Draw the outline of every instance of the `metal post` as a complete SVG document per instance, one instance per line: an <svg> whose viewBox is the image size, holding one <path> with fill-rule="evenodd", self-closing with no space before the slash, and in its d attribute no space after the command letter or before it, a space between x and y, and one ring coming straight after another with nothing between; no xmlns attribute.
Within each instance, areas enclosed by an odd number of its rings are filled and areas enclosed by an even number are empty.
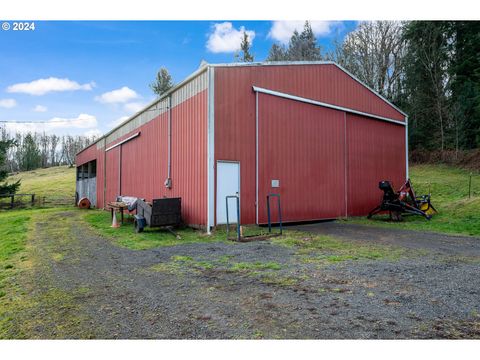
<svg viewBox="0 0 480 360"><path fill-rule="evenodd" d="M271 233L271 223L270 204L270 197L276 197L277 199L278 208L279 224L279 228L280 232L278 233L282 234L283 230L282 221L281 209L280 194L268 194L267 197L267 215L268 223L269 233Z"/></svg>
<svg viewBox="0 0 480 360"><path fill-rule="evenodd" d="M471 197L471 185L472 177L472 173L470 173L469 178L469 200Z"/></svg>
<svg viewBox="0 0 480 360"><path fill-rule="evenodd" d="M226 199L226 210L227 230L226 228L227 241L229 238L229 226L230 226L229 222L229 218L228 201L231 198L235 198L236 200L237 214L237 241L240 241L241 237L240 228L240 215L239 200L239 196L237 195L234 195L230 196L226 196L225 201Z"/></svg>
<svg viewBox="0 0 480 360"><path fill-rule="evenodd" d="M11 195L11 207L13 210L14 204L14 195Z"/></svg>
<svg viewBox="0 0 480 360"><path fill-rule="evenodd" d="M35 194L32 194L31 197L31 202L33 206L34 204L35 198Z"/></svg>

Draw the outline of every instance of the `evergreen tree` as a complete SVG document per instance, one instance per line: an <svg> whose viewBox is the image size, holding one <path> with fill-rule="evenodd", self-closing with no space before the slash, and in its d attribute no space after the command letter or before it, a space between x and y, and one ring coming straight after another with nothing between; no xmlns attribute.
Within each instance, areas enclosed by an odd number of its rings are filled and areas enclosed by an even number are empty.
<svg viewBox="0 0 480 360"><path fill-rule="evenodd" d="M6 166L7 151L11 147L15 145L14 141L10 139L2 139L0 142L0 194L13 194L17 192L20 186L20 180L14 183L10 184L4 181L8 176L8 172Z"/></svg>
<svg viewBox="0 0 480 360"><path fill-rule="evenodd" d="M453 63L450 69L452 97L452 107L453 115L459 128L456 135L456 139L460 147L468 149L480 147L480 22L472 21L457 21L450 24L455 41L454 46L454 56Z"/></svg>
<svg viewBox="0 0 480 360"><path fill-rule="evenodd" d="M272 44L267 61L280 61L284 60L293 61L317 61L322 59L320 47L317 45L317 41L310 24L307 20L301 33L296 30L294 30L289 42L287 49L283 49L279 44Z"/></svg>
<svg viewBox="0 0 480 360"><path fill-rule="evenodd" d="M404 35L409 44L405 60L405 72L404 83L406 95L405 109L410 116L409 130L411 148L438 149L445 150L449 117L447 98L448 83L449 49L448 22L413 21L406 26Z"/></svg>
<svg viewBox="0 0 480 360"><path fill-rule="evenodd" d="M269 54L266 60L267 61L283 61L287 60L287 56L285 48L275 43L270 47Z"/></svg>
<svg viewBox="0 0 480 360"><path fill-rule="evenodd" d="M23 141L21 152L21 162L20 166L21 170L26 171L37 169L41 166L41 156L39 148L33 136L29 132L25 137Z"/></svg>
<svg viewBox="0 0 480 360"><path fill-rule="evenodd" d="M253 62L254 58L250 51L251 46L249 38L247 33L244 30L240 47L240 54L237 53L235 56L236 60L242 62Z"/></svg>
<svg viewBox="0 0 480 360"><path fill-rule="evenodd" d="M162 67L158 72L156 76L156 78L154 82L150 84L150 87L154 93L160 96L166 92L171 88L173 87L173 81L171 76L166 68Z"/></svg>

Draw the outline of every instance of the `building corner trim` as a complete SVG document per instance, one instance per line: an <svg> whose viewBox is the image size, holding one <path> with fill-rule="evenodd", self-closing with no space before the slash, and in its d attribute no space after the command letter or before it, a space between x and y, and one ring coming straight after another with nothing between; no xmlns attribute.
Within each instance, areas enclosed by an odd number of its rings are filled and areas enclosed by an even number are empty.
<svg viewBox="0 0 480 360"><path fill-rule="evenodd" d="M207 71L208 73L208 97L207 104L208 102L207 118L207 225L206 227L209 234L214 226L215 186L215 172L214 139L214 131L215 127L214 120L214 86L215 82L214 73L214 67L209 66Z"/></svg>
<svg viewBox="0 0 480 360"><path fill-rule="evenodd" d="M406 116L405 119L405 147L406 155L405 153L406 159L405 157L406 165L406 180L410 179L409 178L409 156L408 131L408 116Z"/></svg>

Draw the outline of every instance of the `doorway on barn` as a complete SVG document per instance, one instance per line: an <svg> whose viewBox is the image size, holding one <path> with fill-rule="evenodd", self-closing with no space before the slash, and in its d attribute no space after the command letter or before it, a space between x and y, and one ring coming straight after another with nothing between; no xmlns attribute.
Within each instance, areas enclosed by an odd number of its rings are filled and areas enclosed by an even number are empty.
<svg viewBox="0 0 480 360"><path fill-rule="evenodd" d="M216 219L217 224L227 224L226 201L226 196L240 196L240 163L236 161L217 161L217 174ZM238 223L237 214L236 201L232 197L228 202L229 223Z"/></svg>

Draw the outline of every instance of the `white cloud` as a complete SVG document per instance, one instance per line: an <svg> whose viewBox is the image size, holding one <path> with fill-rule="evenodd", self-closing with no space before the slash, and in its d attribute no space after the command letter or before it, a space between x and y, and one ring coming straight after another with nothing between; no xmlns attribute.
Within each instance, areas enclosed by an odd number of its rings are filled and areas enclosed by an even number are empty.
<svg viewBox="0 0 480 360"><path fill-rule="evenodd" d="M83 90L90 91L96 85L93 82L85 84L79 84L78 82L70 80L66 78L62 79L53 77L48 78L35 80L27 83L18 83L7 87L7 92L12 93L23 93L37 96L46 94L50 92L59 92L68 91Z"/></svg>
<svg viewBox="0 0 480 360"><path fill-rule="evenodd" d="M305 21L301 20L302 21L274 21L269 33L268 37L278 41L284 44L288 43L294 31L296 30L300 33L304 27ZM313 33L318 37L324 36L329 34L332 30L339 22L337 21L309 21L312 28Z"/></svg>
<svg viewBox="0 0 480 360"><path fill-rule="evenodd" d="M124 107L125 111L126 111L133 114L134 113L136 113L143 109L143 108L147 105L141 102L132 102L124 105Z"/></svg>
<svg viewBox="0 0 480 360"><path fill-rule="evenodd" d="M206 46L208 50L214 53L225 53L234 52L240 49L240 45L243 37L243 32L245 31L249 38L250 44L252 44L255 37L255 32L251 30L246 30L244 26L241 26L238 30L234 28L231 22L224 22L222 23L217 23L212 26L212 31L209 35Z"/></svg>
<svg viewBox="0 0 480 360"><path fill-rule="evenodd" d="M53 132L57 133L64 132L71 132L71 130L80 129L91 129L97 127L97 120L95 116L87 114L81 114L74 118L66 118L54 117L44 122L30 123L21 123L9 122L5 123L6 129L11 132L23 132L21 133L30 132Z"/></svg>
<svg viewBox="0 0 480 360"><path fill-rule="evenodd" d="M131 100L138 98L139 96L135 91L131 89L126 86L122 86L124 87L104 93L102 95L95 97L95 100L104 103L125 103Z"/></svg>
<svg viewBox="0 0 480 360"><path fill-rule="evenodd" d="M45 112L49 109L45 106L41 105L36 105L34 109L32 110L35 112Z"/></svg>
<svg viewBox="0 0 480 360"><path fill-rule="evenodd" d="M18 105L15 99L0 99L0 107L10 109L8 108L12 108Z"/></svg>

